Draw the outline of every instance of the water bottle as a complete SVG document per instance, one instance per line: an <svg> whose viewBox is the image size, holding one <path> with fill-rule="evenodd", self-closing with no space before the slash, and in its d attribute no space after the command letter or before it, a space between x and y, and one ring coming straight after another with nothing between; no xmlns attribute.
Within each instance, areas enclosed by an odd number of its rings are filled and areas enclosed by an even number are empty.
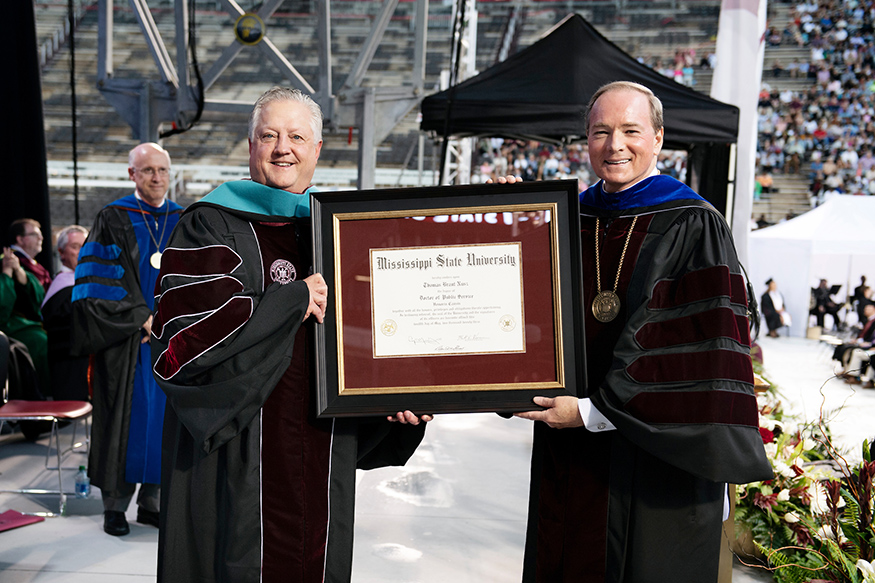
<svg viewBox="0 0 875 583"><path fill-rule="evenodd" d="M87 474L85 465L81 465L75 477L75 494L76 498L85 499L90 495L90 479Z"/></svg>

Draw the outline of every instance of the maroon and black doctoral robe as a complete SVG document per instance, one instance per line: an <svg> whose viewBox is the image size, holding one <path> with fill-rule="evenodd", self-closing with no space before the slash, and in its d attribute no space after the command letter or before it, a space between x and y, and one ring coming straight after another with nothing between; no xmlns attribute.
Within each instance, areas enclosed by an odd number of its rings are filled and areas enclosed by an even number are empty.
<svg viewBox="0 0 875 583"><path fill-rule="evenodd" d="M588 396L618 430L594 433L582 428L556 430L536 423L524 581L543 583L716 583L725 483L741 483L770 478L771 472L758 431L758 411L754 394L745 288L729 231L722 217L697 195L673 179L657 175L633 187L626 194L657 201L648 206L607 209L581 205ZM627 236L637 215L619 278L620 315L609 324L596 321L589 306L596 294L595 236L599 238L602 289L612 289Z"/></svg>
<svg viewBox="0 0 875 583"><path fill-rule="evenodd" d="M301 325L310 298L304 279L309 273L309 220L257 215L200 202L184 215L163 258L153 342L154 372L168 397L163 452L159 582L341 582L350 580L356 468L403 464L420 441L424 428L373 421L316 419L311 371L311 335L314 318Z"/></svg>

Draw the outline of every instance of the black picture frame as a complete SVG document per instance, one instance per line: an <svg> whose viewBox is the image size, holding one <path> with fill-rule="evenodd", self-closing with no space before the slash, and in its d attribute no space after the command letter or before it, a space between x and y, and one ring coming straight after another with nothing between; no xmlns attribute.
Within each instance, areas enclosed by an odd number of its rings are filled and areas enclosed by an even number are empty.
<svg viewBox="0 0 875 583"><path fill-rule="evenodd" d="M316 326L315 339L317 398L317 412L320 417L377 416L410 410L418 414L478 412L512 412L538 409L531 399L535 396L583 396L586 380L583 319L580 226L577 180L312 193L311 201L314 271L322 274L329 286L329 299L323 323ZM502 241L509 238L530 238L525 245L531 256L521 260L524 271L529 264L535 274L548 274L549 290L541 277L522 275L526 290L523 309L542 316L526 323L526 338L534 338L526 355L424 356L411 362L403 359L368 358L364 324L352 328L351 321L365 322L362 289L370 293L370 279L361 275L351 278L352 266L373 248L398 246L417 247L423 237L428 244L453 238ZM394 385L382 380L397 377Z"/></svg>

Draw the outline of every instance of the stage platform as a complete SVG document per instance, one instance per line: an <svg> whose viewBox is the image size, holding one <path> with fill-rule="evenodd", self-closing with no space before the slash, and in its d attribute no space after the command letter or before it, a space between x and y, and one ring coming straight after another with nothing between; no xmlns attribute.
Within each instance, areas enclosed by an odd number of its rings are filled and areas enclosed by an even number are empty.
<svg viewBox="0 0 875 583"><path fill-rule="evenodd" d="M359 473L353 583L516 583L520 581L527 501L531 424L518 419L504 420L493 414L443 415L430 424L425 441L407 466ZM97 490L86 501L68 497L68 515L0 533L0 581L6 583L127 583L155 581L158 529L135 523L136 507L127 511L132 533L124 537L111 537L102 532L102 507ZM850 451L850 459L860 459L859 444L875 432L875 390L855 389L834 377L830 349L815 340L796 338L761 338L767 376L780 387L788 407L811 420L822 410L833 411L831 424L836 442ZM19 433L0 437L0 489L56 486L56 475L43 469L48 438L30 444ZM11 509L23 512L56 512L57 496L1 494L0 513ZM736 564L732 574L734 583L772 581L768 574ZM85 455L73 454L66 463L73 467L85 462ZM74 470L64 473L65 488L73 489Z"/></svg>

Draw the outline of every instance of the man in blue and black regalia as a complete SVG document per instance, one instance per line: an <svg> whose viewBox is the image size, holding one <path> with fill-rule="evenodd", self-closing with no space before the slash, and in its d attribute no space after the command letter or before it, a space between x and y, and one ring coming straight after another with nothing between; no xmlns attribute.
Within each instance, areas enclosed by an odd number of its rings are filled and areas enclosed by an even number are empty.
<svg viewBox="0 0 875 583"><path fill-rule="evenodd" d="M622 82L605 85L593 96L588 111L588 144L591 163L601 181L580 195L588 389L586 397L535 398L547 410L517 414L536 422L524 581L544 583L713 583L717 581L722 522L727 511L727 485L767 479L773 475L758 430L758 409L754 393L745 287L729 230L721 214L683 183L658 173L655 163L663 142L662 105L647 87Z"/></svg>
<svg viewBox="0 0 875 583"><path fill-rule="evenodd" d="M88 471L93 484L101 489L104 506L104 531L115 536L128 534L129 526L124 514L139 483L137 521L157 527L160 492L160 459L165 397L151 374L149 342L155 289L163 251L183 208L165 197L169 186L170 156L159 144L145 143L133 149L129 156L129 176L136 186L135 192L104 207L97 216L92 230L80 252L72 295L73 312L72 349L83 355L92 354L91 369L94 413Z"/></svg>

